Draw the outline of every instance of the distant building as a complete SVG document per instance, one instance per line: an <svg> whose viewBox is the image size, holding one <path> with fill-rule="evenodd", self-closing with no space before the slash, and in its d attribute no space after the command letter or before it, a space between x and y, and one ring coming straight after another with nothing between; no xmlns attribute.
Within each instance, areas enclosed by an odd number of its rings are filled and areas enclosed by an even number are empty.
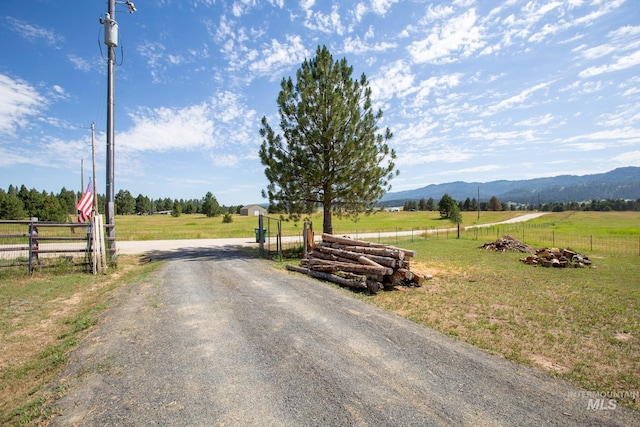
<svg viewBox="0 0 640 427"><path fill-rule="evenodd" d="M267 210L267 209L259 205L255 204L250 204L252 205L247 205L241 208L240 211L240 215L245 216L253 216L266 215L268 211Z"/></svg>

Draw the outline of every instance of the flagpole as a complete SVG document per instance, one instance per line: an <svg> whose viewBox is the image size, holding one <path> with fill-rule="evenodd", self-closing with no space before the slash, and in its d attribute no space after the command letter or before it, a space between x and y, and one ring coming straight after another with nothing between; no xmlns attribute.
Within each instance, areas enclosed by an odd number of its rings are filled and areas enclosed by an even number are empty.
<svg viewBox="0 0 640 427"><path fill-rule="evenodd" d="M80 191L81 193L84 192L85 188L84 183L84 159L81 159L81 186Z"/></svg>
<svg viewBox="0 0 640 427"><path fill-rule="evenodd" d="M93 173L93 191L94 197L93 208L96 213L98 212L97 195L96 172L96 166L95 143L95 122L92 122L91 127L91 139L92 151Z"/></svg>

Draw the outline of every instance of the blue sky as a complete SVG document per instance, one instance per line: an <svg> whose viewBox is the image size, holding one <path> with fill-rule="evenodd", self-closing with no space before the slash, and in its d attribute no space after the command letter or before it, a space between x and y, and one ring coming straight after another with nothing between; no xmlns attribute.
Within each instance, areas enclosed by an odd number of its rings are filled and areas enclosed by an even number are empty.
<svg viewBox="0 0 640 427"><path fill-rule="evenodd" d="M605 172L620 166L640 166L640 8L636 0L424 1L364 0L360 1L210 0L137 0L137 13L129 14L125 5L115 6L120 33L115 78L115 190L124 189L153 198L202 198L210 190L221 204L232 205L266 202L260 195L267 182L258 156L260 119L266 115L274 129L278 123L276 100L282 77L294 76L304 59L314 55L318 45L326 45L337 60L345 57L354 68L354 79L365 73L370 81L375 105L384 111L380 126L391 128L400 175L392 180L392 192L452 181L482 182ZM99 18L107 12L107 1L1 0L0 11L0 187L20 185L56 193L62 188L80 190L81 158L88 178L91 164L91 122L96 122L97 188L105 193L106 53Z"/></svg>

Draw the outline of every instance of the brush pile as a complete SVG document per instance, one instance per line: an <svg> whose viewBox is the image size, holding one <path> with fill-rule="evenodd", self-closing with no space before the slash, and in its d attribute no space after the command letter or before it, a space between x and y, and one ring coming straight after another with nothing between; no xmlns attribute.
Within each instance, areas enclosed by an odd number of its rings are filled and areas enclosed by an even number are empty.
<svg viewBox="0 0 640 427"><path fill-rule="evenodd" d="M537 253L535 249L523 243L517 239L511 236L507 235L493 242L482 245L481 248L494 251L501 252L507 252L505 251L528 253L533 254Z"/></svg>
<svg viewBox="0 0 640 427"><path fill-rule="evenodd" d="M592 265L592 263L587 256L578 253L570 249L556 248L544 248L539 250L534 254L520 260L525 263L536 266L539 265L545 267L557 267L561 268L572 267L577 268L588 267Z"/></svg>
<svg viewBox="0 0 640 427"><path fill-rule="evenodd" d="M304 273L312 277L330 281L347 287L367 289L373 294L383 288L391 288L398 285L421 286L425 279L431 278L411 272L409 258L416 256L414 251L399 248L392 246L363 241L324 233L322 237L322 242L314 245L307 257L302 259L300 266L286 265L287 270Z"/></svg>

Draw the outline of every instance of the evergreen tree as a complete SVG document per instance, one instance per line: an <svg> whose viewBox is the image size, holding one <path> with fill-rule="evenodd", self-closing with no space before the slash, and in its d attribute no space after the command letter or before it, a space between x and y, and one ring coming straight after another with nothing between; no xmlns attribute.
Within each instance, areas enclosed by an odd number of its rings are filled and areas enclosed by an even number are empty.
<svg viewBox="0 0 640 427"><path fill-rule="evenodd" d="M501 211L503 208L502 204L496 196L492 196L487 204L487 210L490 211Z"/></svg>
<svg viewBox="0 0 640 427"><path fill-rule="evenodd" d="M457 225L457 237L459 240L460 236L460 225L463 221L463 217L458 205L459 204L453 203L450 205L450 209L448 213L448 217L451 222Z"/></svg>
<svg viewBox="0 0 640 427"><path fill-rule="evenodd" d="M205 197L202 204L202 213L208 217L212 217L220 215L221 211L220 205L216 199L211 192L208 192Z"/></svg>
<svg viewBox="0 0 640 427"><path fill-rule="evenodd" d="M456 205L457 207L457 204L454 199L450 197L446 192L441 199L438 204L438 208L441 218L449 218L450 213L452 208L451 209L452 205Z"/></svg>
<svg viewBox="0 0 640 427"><path fill-rule="evenodd" d="M472 198L470 204L469 210L472 211L477 211L479 206L478 205L478 201L474 198Z"/></svg>
<svg viewBox="0 0 640 427"><path fill-rule="evenodd" d="M182 212L182 208L180 203L176 200L173 205L172 212L171 210L171 215L174 217L178 217L180 216Z"/></svg>
<svg viewBox="0 0 640 427"><path fill-rule="evenodd" d="M260 134L264 138L259 153L269 184L262 194L269 199L270 209L287 213L293 218L314 212L320 204L323 208L323 232L332 233L332 214L356 217L362 212L373 213L377 201L390 189L389 181L394 175L396 153L387 144L393 135L388 128L380 135L377 124L383 115L381 111L374 112L371 100L371 89L364 73L358 81L351 78L352 70L345 59L335 61L326 46L318 47L314 59L305 60L297 72L295 85L291 78L283 79L277 101L282 135L276 133L263 116Z"/></svg>
<svg viewBox="0 0 640 427"><path fill-rule="evenodd" d="M430 211L434 211L436 208L435 201L431 196L427 201L426 206L426 210Z"/></svg>
<svg viewBox="0 0 640 427"><path fill-rule="evenodd" d="M17 196L6 193L2 190L0 190L0 219L5 220L17 220L24 219L27 215L23 208L22 202Z"/></svg>
<svg viewBox="0 0 640 427"><path fill-rule="evenodd" d="M140 215L141 214L147 214L153 211L153 207L151 202L149 198L148 197L141 194L140 194L136 197L135 206L135 212Z"/></svg>
<svg viewBox="0 0 640 427"><path fill-rule="evenodd" d="M126 215L134 213L136 210L136 200L131 194L128 190L122 190L121 188L115 196L115 201L116 213L120 215Z"/></svg>
<svg viewBox="0 0 640 427"><path fill-rule="evenodd" d="M63 187L57 197L58 200L62 209L65 214L75 214L76 195L74 191L68 190L64 187Z"/></svg>

